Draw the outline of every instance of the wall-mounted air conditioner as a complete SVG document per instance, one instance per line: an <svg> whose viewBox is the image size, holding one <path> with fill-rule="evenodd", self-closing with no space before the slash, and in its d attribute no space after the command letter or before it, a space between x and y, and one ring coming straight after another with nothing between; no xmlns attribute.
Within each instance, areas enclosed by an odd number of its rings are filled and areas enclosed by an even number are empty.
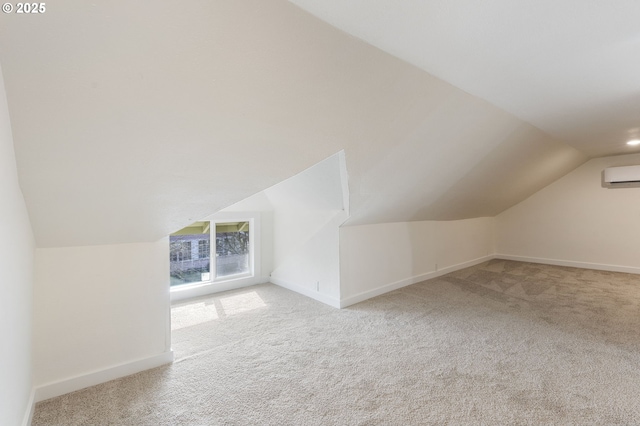
<svg viewBox="0 0 640 426"><path fill-rule="evenodd" d="M607 168L603 171L603 187L610 188L640 187L640 165L633 166L613 167Z"/></svg>

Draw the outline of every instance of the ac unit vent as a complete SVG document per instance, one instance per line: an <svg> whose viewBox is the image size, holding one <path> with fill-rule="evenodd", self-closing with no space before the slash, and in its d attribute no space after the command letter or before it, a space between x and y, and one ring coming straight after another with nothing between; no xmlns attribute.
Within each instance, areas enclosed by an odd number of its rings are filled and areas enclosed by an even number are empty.
<svg viewBox="0 0 640 426"><path fill-rule="evenodd" d="M640 187L640 165L636 165L634 166L611 167L604 170L603 175L603 187L610 188L615 188Z"/></svg>

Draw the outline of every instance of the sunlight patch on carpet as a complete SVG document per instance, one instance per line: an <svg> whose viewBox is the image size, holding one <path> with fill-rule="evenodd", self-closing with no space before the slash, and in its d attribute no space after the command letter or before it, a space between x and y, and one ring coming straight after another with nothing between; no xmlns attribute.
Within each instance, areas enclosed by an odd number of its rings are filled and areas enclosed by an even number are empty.
<svg viewBox="0 0 640 426"><path fill-rule="evenodd" d="M254 291L245 293L211 299L197 301L178 306L174 306L171 310L171 329L176 330L212 321L229 316L262 308L267 306L257 293Z"/></svg>

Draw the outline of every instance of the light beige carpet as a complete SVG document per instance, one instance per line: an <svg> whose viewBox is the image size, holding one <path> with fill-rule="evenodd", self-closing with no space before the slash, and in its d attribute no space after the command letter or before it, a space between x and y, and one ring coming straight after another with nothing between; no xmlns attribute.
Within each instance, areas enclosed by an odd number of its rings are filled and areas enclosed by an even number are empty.
<svg viewBox="0 0 640 426"><path fill-rule="evenodd" d="M339 311L273 285L261 285L176 305L173 309L173 345L177 359L173 365L155 369L37 404L33 425L397 425L444 424L503 425L526 424L589 425L640 424L640 276L496 260L390 293Z"/></svg>

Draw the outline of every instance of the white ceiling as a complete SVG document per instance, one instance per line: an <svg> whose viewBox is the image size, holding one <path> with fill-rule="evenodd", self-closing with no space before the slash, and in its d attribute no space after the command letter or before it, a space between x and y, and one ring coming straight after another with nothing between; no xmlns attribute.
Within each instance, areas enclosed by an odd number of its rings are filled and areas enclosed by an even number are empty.
<svg viewBox="0 0 640 426"><path fill-rule="evenodd" d="M521 201L587 160L587 155L500 108L333 27L284 0L193 0L188 7L164 0L150 3L124 0L58 1L41 16L0 15L0 61L12 127L20 182L39 248L153 241L276 184L344 149L349 179L351 225L433 219L447 220L494 215Z"/></svg>
<svg viewBox="0 0 640 426"><path fill-rule="evenodd" d="M334 26L422 69L521 118L560 140L570 144L591 156L598 156L637 152L638 148L628 148L624 142L640 134L640 0L482 0L321 0L290 0L296 4Z"/></svg>

